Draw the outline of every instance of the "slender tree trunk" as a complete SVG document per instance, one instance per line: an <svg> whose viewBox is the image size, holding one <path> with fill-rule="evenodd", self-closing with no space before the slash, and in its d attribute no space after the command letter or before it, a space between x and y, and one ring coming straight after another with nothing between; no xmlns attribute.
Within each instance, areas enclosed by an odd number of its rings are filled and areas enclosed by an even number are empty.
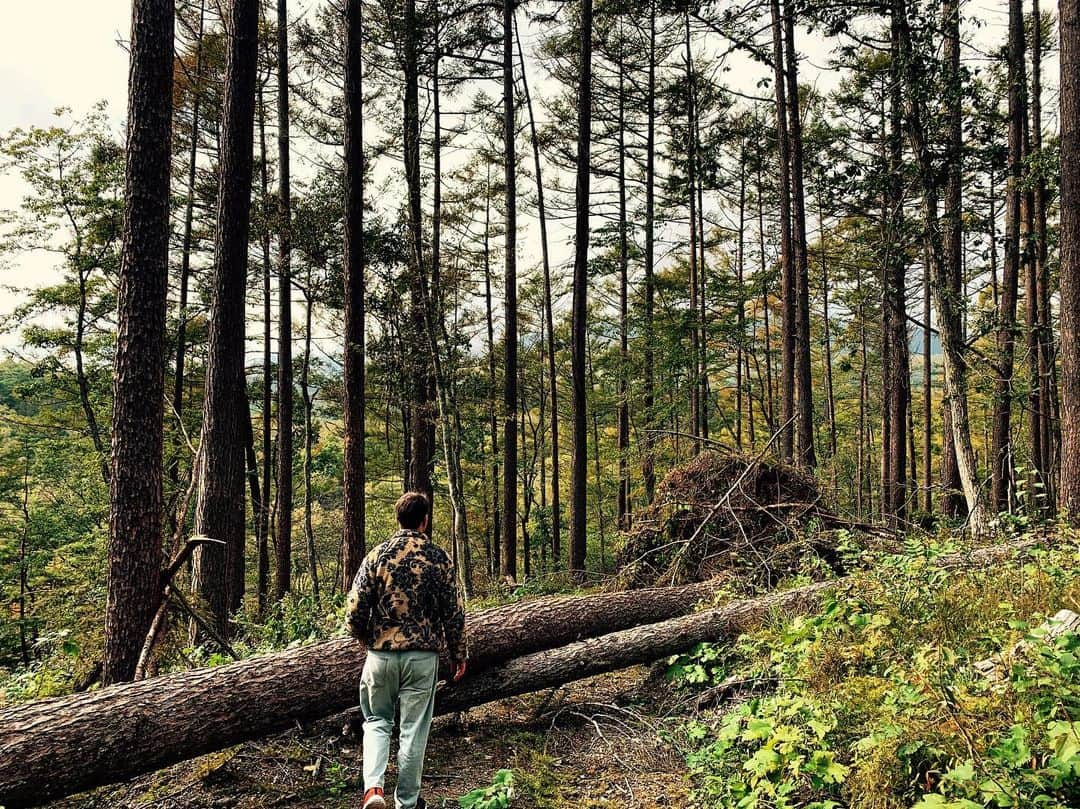
<svg viewBox="0 0 1080 809"><path fill-rule="evenodd" d="M21 659L24 666L29 666L31 662L31 649L32 643L27 618L27 600L30 593L29 580L29 547L31 524L29 504L30 496L30 466L31 458L28 446L24 448L25 453L23 479L23 488L21 508L23 524L19 542L19 580L18 617Z"/></svg>
<svg viewBox="0 0 1080 809"><path fill-rule="evenodd" d="M196 62L193 80L191 123L187 170L187 180L181 253L178 317L172 400L173 415L182 427L187 339L187 330L190 271L193 235L195 190L199 137L201 121L203 41L205 18L205 0L201 0L200 5L196 49ZM175 486L179 483L179 456L170 463L170 478Z"/></svg>
<svg viewBox="0 0 1080 809"><path fill-rule="evenodd" d="M650 0L650 30L647 96L647 122L645 184L644 295L643 398L644 418L644 436L642 452L642 475L647 504L652 504L655 496L655 369L654 340L655 276L654 272L655 252L655 181L656 121L655 100L656 78L656 0Z"/></svg>
<svg viewBox="0 0 1080 809"><path fill-rule="evenodd" d="M363 0L346 0L345 13L345 220L344 273L345 329L344 374L344 462L342 564L342 592L347 591L360 566L365 550L366 522L366 495L365 298L364 194L363 107Z"/></svg>
<svg viewBox="0 0 1080 809"><path fill-rule="evenodd" d="M904 0L894 0L894 13L900 20L900 49L908 80L907 116L909 136L917 159L922 190L925 232L935 276L934 291L939 316L938 321L945 359L946 391L952 423L951 428L959 472L969 513L969 525L973 535L984 535L988 529L988 521L977 478L968 411L966 348L961 326L960 301L955 289L955 268L962 265L960 230L958 185L953 193L951 175L946 196L945 228L948 235L943 239L937 209L938 190L923 125L920 64L913 59ZM947 85L949 89L949 112L950 144L955 145L961 98L959 90L959 10L953 0L949 0L945 13ZM950 173L960 174L961 154L950 154Z"/></svg>
<svg viewBox="0 0 1080 809"><path fill-rule="evenodd" d="M274 597L280 601L291 588L292 556L293 466L293 405L291 237L291 201L289 81L287 0L277 0L277 64L278 94L277 100L278 148L278 225L279 325L278 368L277 514L276 519Z"/></svg>
<svg viewBox="0 0 1080 809"><path fill-rule="evenodd" d="M883 323L882 372L884 392L882 415L882 512L887 525L896 529L906 521L907 480L907 415L910 396L910 373L908 365L906 297L906 247L903 240L903 200L904 196L902 126L902 67L900 63L900 21L895 15L892 23L889 104L889 128L886 140L888 181L884 196L883 221L885 228L883 272Z"/></svg>
<svg viewBox="0 0 1080 809"><path fill-rule="evenodd" d="M1033 283L1029 282L1028 296L1034 299L1035 318L1029 329L1029 350L1034 355L1030 358L1033 420L1032 427L1033 463L1039 496L1036 510L1044 514L1053 513L1053 492L1051 471L1049 367L1052 361L1049 348L1053 337L1049 327L1049 304L1046 233L1047 229L1047 198L1046 179L1041 160L1042 154L1042 19L1039 0L1032 0L1032 63L1030 148L1035 158L1032 197L1032 219L1031 272Z"/></svg>
<svg viewBox="0 0 1080 809"><path fill-rule="evenodd" d="M823 324L824 361L826 381L826 402L830 458L835 462L838 450L838 441L834 381L829 297L830 291L830 281L827 254L827 239L823 206L819 199L819 239L821 246L821 256ZM834 488L836 471L834 464L833 475Z"/></svg>
<svg viewBox="0 0 1080 809"><path fill-rule="evenodd" d="M743 414L744 384L743 373L744 343L746 339L745 297L744 288L745 238L744 234L745 224L746 188L745 147L740 146L739 181L738 226L736 263L737 325L738 341L736 345L736 401L735 432L736 448L741 451L743 447ZM747 400L751 402L751 397L747 396Z"/></svg>
<svg viewBox="0 0 1080 809"><path fill-rule="evenodd" d="M770 431L776 431L775 406L772 357L772 342L770 322L770 297L769 292L770 284L764 282L764 278L767 274L767 265L765 247L765 242L762 165L762 161L758 161L756 189L760 266L762 293L763 323L765 342L765 385L766 421Z"/></svg>
<svg viewBox="0 0 1080 809"><path fill-rule="evenodd" d="M1012 406L1017 298L1021 256L1020 232L1022 228L1021 197L1022 193L1024 121L1026 117L1025 38L1022 0L1009 0L1008 84L1008 173L1006 190L1005 235L1005 252L998 322L996 363L999 371L994 388L991 507L996 511L1009 510L1012 500L1014 458L1011 433L1011 410Z"/></svg>
<svg viewBox="0 0 1080 809"><path fill-rule="evenodd" d="M195 532L222 541L226 545L199 545L193 556L192 588L206 603L214 629L223 636L228 634L227 606L233 601L227 584L235 580L231 574L242 553L245 534L244 443L247 401L245 379L245 301L252 176L252 157L258 42L259 4L253 0L232 0L228 8L230 17L222 123L215 257L203 415L202 460L195 516Z"/></svg>
<svg viewBox="0 0 1080 809"><path fill-rule="evenodd" d="M796 426L799 463L812 470L817 465L814 443L814 419L809 312L809 289L805 205L802 131L794 30L794 13L791 0L787 0L784 9L786 75L789 110L787 124L790 141L791 178L791 263L794 269L795 329L795 364Z"/></svg>
<svg viewBox="0 0 1080 809"><path fill-rule="evenodd" d="M410 371L412 394L410 409L412 446L407 488L423 492L431 497L433 493L431 470L434 453L434 414L432 404L431 362L420 349L423 344L428 313L424 309L427 292L427 282L423 260L423 229L421 199L420 135L419 112L419 33L415 0L405 0L404 63L405 84L403 106L404 128L404 158L408 197L408 217L410 280L410 317L409 336L411 344Z"/></svg>
<svg viewBox="0 0 1080 809"><path fill-rule="evenodd" d="M684 16L685 28L685 47L687 96L686 111L687 120L686 139L686 178L689 231L689 292L690 360L689 379L691 436L696 440L701 436L702 405L700 393L700 333L698 319L699 306L698 301L699 282L698 269L696 183L696 152L694 143L693 74L689 14L688 10ZM701 441L695 440L692 445L692 452L699 452L702 447Z"/></svg>
<svg viewBox="0 0 1080 809"><path fill-rule="evenodd" d="M301 372L301 390L304 424L304 451L303 468L304 490L304 530L307 549L308 567L313 597L318 607L319 601L319 579L312 518L312 498L313 400L310 384L312 313L313 296L310 268L307 273L305 292L305 316L304 349Z"/></svg>
<svg viewBox="0 0 1080 809"><path fill-rule="evenodd" d="M1060 233L1061 273L1060 283L1061 395L1061 441L1060 503L1070 518L1080 517L1080 4L1075 0L1062 0L1059 7L1060 47L1061 209Z"/></svg>
<svg viewBox="0 0 1080 809"><path fill-rule="evenodd" d="M932 427L932 372L933 368L931 318L931 290L929 261L925 261L923 272L923 323L922 338L923 342L922 397L922 419L923 511L929 516L933 511L933 498L932 494L933 482L932 460L933 456L932 441L933 432Z"/></svg>
<svg viewBox="0 0 1080 809"><path fill-rule="evenodd" d="M795 415L796 347L796 271L793 253L791 200L790 143L788 132L788 109L784 71L783 23L778 0L770 0L772 27L775 95L779 173L781 286L782 290L781 378L780 450L782 458L790 462L795 460L795 429L793 424Z"/></svg>
<svg viewBox="0 0 1080 809"><path fill-rule="evenodd" d="M102 679L105 685L132 679L143 641L161 599L160 573L163 513L162 466L163 458L165 314L168 283L174 12L173 0L136 0L132 12L124 214L118 296L118 329L115 361L106 614ZM23 534L20 573L20 624L25 651L26 538Z"/></svg>
<svg viewBox="0 0 1080 809"><path fill-rule="evenodd" d="M599 568L602 573L605 567L606 545L606 522L603 509L603 481L601 469L600 450L599 416L595 405L591 413L594 469L595 481L595 497L596 515L600 546ZM592 346L591 341L588 345L589 386L595 400L597 395Z"/></svg>
<svg viewBox="0 0 1080 809"><path fill-rule="evenodd" d="M966 311L963 265L963 165L962 101L960 97L959 34L959 9L954 0L943 0L942 15L945 29L946 65L951 86L948 92L947 145L948 155L944 207L944 256L947 285L943 289L952 304L949 311L956 320L952 327L961 337L963 333L962 314ZM956 518L964 516L967 510L956 446L948 379L943 396L943 449L941 470L942 484L942 509L947 517ZM991 238L991 267L995 266L996 239ZM933 267L934 257L928 247L928 264ZM944 314L939 307L938 313L940 333L940 319ZM932 272L931 292L935 292Z"/></svg>
<svg viewBox="0 0 1080 809"><path fill-rule="evenodd" d="M106 484L110 484L110 466L111 460L106 454L102 432L91 400L89 379L86 372L84 359L86 326L88 305L88 280L89 270L82 266L82 259L77 259L77 267L79 294L77 309L73 351L76 365L76 381L80 403L87 425L88 432L100 460L102 477Z"/></svg>
<svg viewBox="0 0 1080 809"><path fill-rule="evenodd" d="M491 466L493 507L492 536L493 555L490 560L492 573L501 572L501 521L500 496L501 498L497 406L497 380L494 341L493 310L491 278L490 245L490 218L491 188L489 175L486 186L485 197L484 268L487 337L488 369L488 411L491 440Z"/></svg>
<svg viewBox="0 0 1080 809"><path fill-rule="evenodd" d="M260 200L263 225L260 236L263 270L263 364L261 418L262 462L262 503L257 534L257 610L260 617L264 616L269 586L270 561L269 550L271 499L272 451L272 434L271 430L273 393L272 352L272 299L271 276L272 272L269 197L268 162L265 129L265 112L262 83L260 82L257 101L260 155Z"/></svg>
<svg viewBox="0 0 1080 809"><path fill-rule="evenodd" d="M573 279L573 323L572 356L574 438L570 548L570 571L581 579L585 571L586 556L587 484L586 369L587 361L586 353L589 231L592 79L592 0L581 0L576 185L575 257Z"/></svg>
<svg viewBox="0 0 1080 809"><path fill-rule="evenodd" d="M561 554L561 526L560 461L558 397L558 374L556 364L553 311L553 299L546 212L541 166L539 142L520 37L515 21L515 32L519 57L521 81L528 113L537 189L537 200L543 268L544 302L543 315L546 327L549 396L550 400L552 523L551 547L553 567L558 568Z"/></svg>
<svg viewBox="0 0 1080 809"><path fill-rule="evenodd" d="M619 116L618 127L619 153L618 184L619 208L619 348L618 415L617 414L619 486L617 501L617 524L620 530L627 531L630 527L630 507L629 444L630 425L629 416L629 374L628 291L629 249L627 214L625 123L625 93L623 53L619 54Z"/></svg>
<svg viewBox="0 0 1080 809"><path fill-rule="evenodd" d="M518 446L517 423L518 392L517 263L516 243L517 233L516 204L516 127L513 62L514 0L503 0L503 127L505 198L504 301L503 460L504 477L503 481L502 562L501 574L514 580L517 574L517 526Z"/></svg>

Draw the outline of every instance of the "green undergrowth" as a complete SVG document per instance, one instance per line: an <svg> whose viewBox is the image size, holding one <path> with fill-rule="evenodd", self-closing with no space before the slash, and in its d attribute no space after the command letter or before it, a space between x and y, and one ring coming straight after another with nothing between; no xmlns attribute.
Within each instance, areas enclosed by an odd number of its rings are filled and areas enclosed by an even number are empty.
<svg viewBox="0 0 1080 809"><path fill-rule="evenodd" d="M695 805L704 809L901 809L978 809L982 807L1045 807L1052 809L1080 806L1080 637L1070 632L1049 638L1043 625L1062 608L1080 612L1080 549L1075 538L1062 536L1053 548L980 570L946 570L934 562L937 556L956 547L911 542L905 554L887 557L826 598L816 615L776 620L732 646L703 644L672 662L668 673L681 689L702 690L727 682L732 693L723 707L689 720L682 729L692 750L687 759ZM979 672L974 664L992 657L997 664L989 677Z"/></svg>

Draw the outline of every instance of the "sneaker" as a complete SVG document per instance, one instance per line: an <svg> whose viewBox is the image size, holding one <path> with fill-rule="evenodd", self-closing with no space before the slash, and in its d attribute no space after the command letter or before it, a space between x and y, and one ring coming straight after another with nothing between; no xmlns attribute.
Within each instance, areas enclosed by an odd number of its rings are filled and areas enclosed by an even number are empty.
<svg viewBox="0 0 1080 809"><path fill-rule="evenodd" d="M362 809L386 809L387 805L384 796L384 790L380 787L373 787L366 791L362 805Z"/></svg>

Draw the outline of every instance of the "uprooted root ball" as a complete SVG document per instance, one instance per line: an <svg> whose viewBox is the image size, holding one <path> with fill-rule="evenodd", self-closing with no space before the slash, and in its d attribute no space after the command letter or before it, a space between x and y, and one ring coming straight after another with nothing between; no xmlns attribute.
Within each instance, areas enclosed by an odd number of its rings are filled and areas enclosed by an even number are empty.
<svg viewBox="0 0 1080 809"><path fill-rule="evenodd" d="M785 574L797 568L810 550L835 568L838 564L833 540L817 529L833 526L838 518L825 508L815 479L806 472L789 464L728 452L708 451L671 470L657 488L654 504L635 514L633 527L620 554L621 586L634 587L702 580L729 572L745 574L758 583L771 585Z"/></svg>

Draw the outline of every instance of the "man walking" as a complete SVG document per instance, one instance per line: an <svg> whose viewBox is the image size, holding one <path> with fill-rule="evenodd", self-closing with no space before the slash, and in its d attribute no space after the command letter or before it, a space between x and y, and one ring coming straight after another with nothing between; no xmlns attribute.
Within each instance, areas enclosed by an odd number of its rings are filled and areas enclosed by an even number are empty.
<svg viewBox="0 0 1080 809"><path fill-rule="evenodd" d="M424 809L424 801L419 797L424 757L433 711L440 649L445 648L451 661L455 683L465 675L467 652L463 607L451 559L427 537L431 502L420 492L407 492L399 498L395 507L399 530L387 541L373 549L363 561L350 590L347 603L347 616L351 634L368 647L360 688L360 701L364 719L363 752L364 788L363 809L385 809L384 779L396 709L400 726L396 803L397 809Z"/></svg>

